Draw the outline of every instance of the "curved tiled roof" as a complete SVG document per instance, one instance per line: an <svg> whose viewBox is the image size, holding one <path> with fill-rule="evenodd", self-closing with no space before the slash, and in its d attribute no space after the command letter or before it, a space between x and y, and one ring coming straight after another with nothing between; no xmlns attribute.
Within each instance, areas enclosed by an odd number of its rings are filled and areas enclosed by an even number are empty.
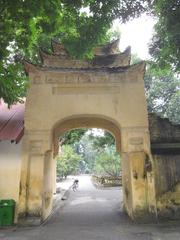
<svg viewBox="0 0 180 240"><path fill-rule="evenodd" d="M0 141L5 140L9 140L9 141L18 143L21 139L24 133L24 117L25 103L19 103L12 105L9 109L8 107L1 99L0 102Z"/></svg>

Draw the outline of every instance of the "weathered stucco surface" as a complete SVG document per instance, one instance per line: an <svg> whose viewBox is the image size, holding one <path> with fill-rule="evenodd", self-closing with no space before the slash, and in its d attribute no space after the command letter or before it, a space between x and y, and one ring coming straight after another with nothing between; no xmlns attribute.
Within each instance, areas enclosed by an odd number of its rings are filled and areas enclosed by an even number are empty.
<svg viewBox="0 0 180 240"><path fill-rule="evenodd" d="M41 218L42 221L49 215L52 205L52 197L55 175L53 169L54 161L52 156L56 154L57 150L58 137L66 131L74 128L89 127L96 127L105 129L109 131L115 136L117 148L122 157L122 163L124 198L124 204L127 212L132 219L140 219L152 217L156 219L156 205L155 196L154 173L153 167L149 168L145 165L152 165L152 158L150 150L150 142L147 110L144 89L144 79L145 65L143 62L129 67L130 53L129 49L124 53L117 53L117 42L95 49L96 56L93 62L71 60L62 45L53 42L54 54L41 53L42 61L44 65L38 66L25 62L25 68L29 76L30 85L28 91L26 103L25 120L25 132L23 146L23 158L21 178L21 189L20 198L19 215L34 216Z"/></svg>
<svg viewBox="0 0 180 240"><path fill-rule="evenodd" d="M154 114L149 115L150 128L151 144L151 148L153 155L154 162L155 168L155 182L157 205L157 213L159 218L163 218L174 219L180 218L180 125L170 123L168 119L163 119Z"/></svg>

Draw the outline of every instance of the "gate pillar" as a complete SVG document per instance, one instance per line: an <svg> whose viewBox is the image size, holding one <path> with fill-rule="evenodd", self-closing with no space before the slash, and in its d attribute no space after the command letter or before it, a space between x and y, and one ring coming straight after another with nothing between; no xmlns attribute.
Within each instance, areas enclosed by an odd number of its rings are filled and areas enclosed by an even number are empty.
<svg viewBox="0 0 180 240"><path fill-rule="evenodd" d="M52 152L50 148L49 134L45 133L31 132L26 131L24 138L23 149L23 156L21 176L20 189L19 214L19 222L23 224L28 223L29 219L33 218L33 224L37 221L38 225L41 221L46 219L50 212L52 207L53 187L53 163Z"/></svg>
<svg viewBox="0 0 180 240"><path fill-rule="evenodd" d="M128 214L133 220L138 221L148 221L156 219L157 214L156 211L155 186L154 181L154 168L149 149L149 134L147 129L138 129L133 128L129 129L122 129L122 148L121 152L122 160L122 176L124 196L124 206Z"/></svg>

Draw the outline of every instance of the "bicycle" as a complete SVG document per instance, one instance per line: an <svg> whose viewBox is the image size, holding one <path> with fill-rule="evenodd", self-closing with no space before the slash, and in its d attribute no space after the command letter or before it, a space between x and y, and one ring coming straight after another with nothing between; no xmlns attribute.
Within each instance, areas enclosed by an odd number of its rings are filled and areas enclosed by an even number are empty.
<svg viewBox="0 0 180 240"><path fill-rule="evenodd" d="M72 189L74 192L77 191L77 190L79 186L79 180L77 179L75 179L72 186Z"/></svg>

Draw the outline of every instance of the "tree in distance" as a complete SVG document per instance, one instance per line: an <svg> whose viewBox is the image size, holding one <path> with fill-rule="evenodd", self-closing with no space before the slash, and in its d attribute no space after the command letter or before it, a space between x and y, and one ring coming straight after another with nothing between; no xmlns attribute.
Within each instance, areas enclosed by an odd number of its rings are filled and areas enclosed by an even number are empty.
<svg viewBox="0 0 180 240"><path fill-rule="evenodd" d="M58 156L56 160L57 160L57 176L66 178L69 175L74 173L76 174L78 170L79 163L81 159L81 156L75 153L74 149L69 145L65 145L63 146L62 147L61 152L59 156Z"/></svg>

